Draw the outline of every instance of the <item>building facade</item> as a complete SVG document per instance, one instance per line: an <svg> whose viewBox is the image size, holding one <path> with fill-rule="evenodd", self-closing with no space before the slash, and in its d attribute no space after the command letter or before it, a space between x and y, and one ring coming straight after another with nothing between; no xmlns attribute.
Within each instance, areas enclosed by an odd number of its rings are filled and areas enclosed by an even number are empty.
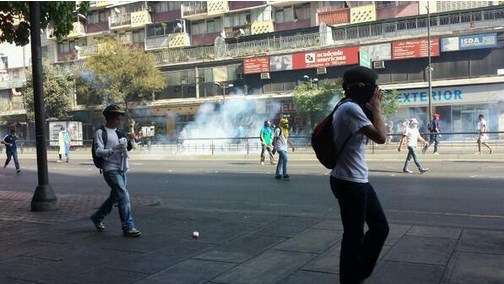
<svg viewBox="0 0 504 284"><path fill-rule="evenodd" d="M167 87L155 96L148 106L133 107L132 115L140 127L155 125L157 134L174 137L181 127L195 120L201 105L212 104L217 114L223 101L245 100L257 116L274 118L278 114L290 114L298 127L309 131L310 126L298 119L292 97L294 88L299 84L316 78L319 84L340 78L346 69L359 63L360 55L367 54L380 77L379 81L383 89L398 89L400 108L395 120L412 117L428 122L428 66L432 68L432 111L441 114L443 132L468 132L474 130L477 115L482 112L487 117L492 131L504 131L504 115L500 109L504 84L504 52L503 45L504 7L492 1L211 1L128 1L122 2L92 1L90 14L81 17L77 16L73 32L60 42L52 39L49 31L44 34L43 52L52 63L60 63L85 60L85 55L94 50L101 39L110 37L141 47L156 57L158 67L167 80ZM15 124L24 111L16 96L20 92L10 86L0 91L0 98L4 103L3 120ZM89 140L94 124L100 122L100 114L80 109L76 93L76 119L84 122L84 138ZM10 72L10 66L4 70Z"/></svg>

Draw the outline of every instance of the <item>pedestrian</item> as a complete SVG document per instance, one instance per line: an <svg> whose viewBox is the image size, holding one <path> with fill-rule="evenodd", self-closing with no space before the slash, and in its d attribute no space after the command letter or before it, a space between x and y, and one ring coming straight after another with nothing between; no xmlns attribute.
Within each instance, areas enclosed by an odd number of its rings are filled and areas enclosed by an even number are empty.
<svg viewBox="0 0 504 284"><path fill-rule="evenodd" d="M412 171L408 169L409 162L413 159L415 164L420 172L421 173L425 173L430 169L422 167L419 161L416 151L418 140L422 141L424 143L428 143L420 134L418 130L418 122L416 118L412 118L410 122L410 127L405 131L398 147L398 151L402 151L401 150L402 143L403 144L405 140L407 144L408 153L404 164L403 171L405 173L412 173Z"/></svg>
<svg viewBox="0 0 504 284"><path fill-rule="evenodd" d="M179 133L177 140L177 147L176 154L179 153L181 153L185 151L185 148L184 143L187 137L187 132L184 126L181 131Z"/></svg>
<svg viewBox="0 0 504 284"><path fill-rule="evenodd" d="M96 155L103 158L103 164L102 168L104 178L110 188L110 195L94 214L90 217L98 231L104 231L105 227L102 221L111 211L114 205L117 204L124 237L137 237L141 235L141 232L135 228L132 216L130 198L127 189L127 181L126 172L128 169L128 151L133 148L133 133L128 133L128 138L120 131L116 128L122 123L125 111L117 105L113 104L106 107L103 112L106 122L105 127L97 130L95 134L96 148ZM106 138L106 143L104 143L104 135ZM102 133L106 130L106 134Z"/></svg>
<svg viewBox="0 0 504 284"><path fill-rule="evenodd" d="M265 152L267 151L269 155L270 162L273 166L275 163L274 156L272 152L273 132L271 128L270 123L267 119L264 123L263 128L261 128L259 137L260 139L262 148L260 156L260 164L264 166L265 156Z"/></svg>
<svg viewBox="0 0 504 284"><path fill-rule="evenodd" d="M330 182L331 189L339 204L344 233L341 244L339 273L340 283L345 284L361 283L371 275L389 232L389 225L376 193L368 180L368 167L365 160L365 142L368 138L379 144L384 144L386 140L386 132L381 110L382 92L376 84L378 76L372 69L358 66L348 70L343 75L343 88L345 96L345 102L340 105L333 115L334 142L340 154L336 165L331 171ZM364 224L367 224L368 230L364 233Z"/></svg>
<svg viewBox="0 0 504 284"><path fill-rule="evenodd" d="M480 155L481 153L481 146L482 144L489 149L489 153L492 154L493 152L492 148L485 142L488 141L488 134L486 133L488 130L488 125L485 119L483 114L479 114L478 119L477 127L478 133L478 137L477 141L478 147L478 151L476 154Z"/></svg>
<svg viewBox="0 0 504 284"><path fill-rule="evenodd" d="M60 163L62 162L62 155L65 155L66 159L66 163L69 163L70 140L70 136L63 125L60 129L58 143L59 141L59 158L57 162Z"/></svg>
<svg viewBox="0 0 504 284"><path fill-rule="evenodd" d="M274 136L273 144L275 148L279 155L279 157L276 169L275 176L276 179L280 179L289 180L290 176L288 175L287 166L288 159L287 154L288 147L289 145L294 153L295 147L291 142L289 138L289 127L287 118L282 118L279 123L278 128L275 129Z"/></svg>
<svg viewBox="0 0 504 284"><path fill-rule="evenodd" d="M9 134L5 136L1 142L1 143L5 145L7 158L4 164L4 171L10 162L13 157L14 161L17 175L18 173L19 175L21 171L20 168L18 158L17 147L16 142L17 138L16 131L15 129L11 129Z"/></svg>
<svg viewBox="0 0 504 284"><path fill-rule="evenodd" d="M435 155L439 155L438 149L439 141L440 135L441 137L439 123L440 119L440 115L436 113L433 116L433 120L429 123L428 130L430 133L429 142L423 148L421 153L425 154L429 147L434 143L434 150L433 154Z"/></svg>

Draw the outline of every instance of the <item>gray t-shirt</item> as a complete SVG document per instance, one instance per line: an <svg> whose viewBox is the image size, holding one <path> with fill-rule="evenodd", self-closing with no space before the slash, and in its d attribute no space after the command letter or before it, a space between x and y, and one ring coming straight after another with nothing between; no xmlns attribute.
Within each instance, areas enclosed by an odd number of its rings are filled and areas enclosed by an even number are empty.
<svg viewBox="0 0 504 284"><path fill-rule="evenodd" d="M372 125L372 122L368 119L359 105L351 101L341 104L333 115L333 132L335 133L334 140L337 149L340 149L346 139L351 135L352 136L339 155L337 165L331 172L331 176L343 180L359 183L368 183L368 167L365 160L365 136L361 130L364 126Z"/></svg>
<svg viewBox="0 0 504 284"><path fill-rule="evenodd" d="M129 167L128 159L128 155L127 151L116 153L112 150L113 147L119 144L119 139L116 133L116 129L112 129L105 127L105 129L107 132L107 138L106 145L103 144L102 134L102 130L98 129L95 134L98 146L96 149L96 156L104 158L103 171L104 172L115 170L126 172Z"/></svg>

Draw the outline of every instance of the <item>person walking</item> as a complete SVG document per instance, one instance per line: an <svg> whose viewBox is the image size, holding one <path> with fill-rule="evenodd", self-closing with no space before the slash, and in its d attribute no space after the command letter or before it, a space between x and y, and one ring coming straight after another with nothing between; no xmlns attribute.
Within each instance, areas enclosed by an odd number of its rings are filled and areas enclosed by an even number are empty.
<svg viewBox="0 0 504 284"><path fill-rule="evenodd" d="M122 122L125 112L117 105L113 104L108 106L104 109L103 114L106 120L106 125L95 132L96 155L103 158L103 164L102 168L104 178L111 190L109 196L99 208L90 218L98 231L102 231L106 229L102 222L106 216L110 213L114 205L117 204L124 237L137 237L141 235L141 232L135 228L131 211L131 204L129 194L126 187L127 183L126 171L128 170L128 153L133 147L133 133L128 133L129 137L127 138L117 128ZM103 140L106 136L106 141Z"/></svg>
<svg viewBox="0 0 504 284"><path fill-rule="evenodd" d="M273 132L271 128L270 123L267 119L264 123L264 124L263 128L261 128L259 137L261 142L262 148L260 156L260 164L264 166L265 156L265 152L267 151L269 155L270 162L273 166L275 163L274 157L272 152Z"/></svg>
<svg viewBox="0 0 504 284"><path fill-rule="evenodd" d="M62 160L62 156L65 155L66 159L66 163L69 163L70 140L70 137L64 126L62 126L59 133L59 137L58 141L59 145L59 158L57 162L59 163L63 162Z"/></svg>
<svg viewBox="0 0 504 284"><path fill-rule="evenodd" d="M480 155L482 150L481 147L482 144L489 149L489 153L492 154L493 152L492 148L486 143L488 140L488 134L486 133L488 130L488 125L485 119L483 114L479 114L478 119L477 127L478 133L478 137L477 141L478 147L478 151L476 154Z"/></svg>
<svg viewBox="0 0 504 284"><path fill-rule="evenodd" d="M422 152L424 155L430 146L430 145L434 144L434 150L433 154L435 155L439 155L438 149L440 134L439 122L440 120L440 115L436 113L436 114L433 115L433 119L429 124L428 129L430 133L429 142L422 148Z"/></svg>
<svg viewBox="0 0 504 284"><path fill-rule="evenodd" d="M279 123L279 127L275 129L273 143L275 148L279 155L278 163L276 169L275 175L275 179L280 179L289 180L290 176L288 175L287 166L288 159L287 154L288 147L289 145L294 153L295 147L291 142L289 138L289 127L287 118L282 118Z"/></svg>
<svg viewBox="0 0 504 284"><path fill-rule="evenodd" d="M412 173L412 171L408 169L409 162L413 159L415 164L420 172L421 173L425 173L430 169L422 167L419 161L416 151L418 140L422 141L424 143L428 143L420 134L418 130L418 122L416 118L412 118L410 122L410 126L405 132L398 148L398 151L401 151L401 147L405 140L406 140L408 152L404 165L403 170L404 173Z"/></svg>
<svg viewBox="0 0 504 284"><path fill-rule="evenodd" d="M345 284L363 283L372 273L389 232L389 225L377 195L373 187L368 180L368 167L365 160L365 142L367 138L379 144L384 144L386 140L386 132L381 110L382 92L376 84L378 76L372 69L359 66L348 70L343 75L343 88L346 101L339 106L333 115L334 142L340 153L336 166L331 170L330 183L331 189L338 202L344 231L341 243L339 273L340 283ZM368 230L364 233L364 224L367 224Z"/></svg>
<svg viewBox="0 0 504 284"><path fill-rule="evenodd" d="M2 144L6 146L6 152L7 158L4 164L4 171L9 163L10 163L11 159L14 159L14 162L17 174L20 174L21 171L18 159L17 147L16 142L17 138L16 131L15 129L11 129L9 134L5 136L1 142Z"/></svg>

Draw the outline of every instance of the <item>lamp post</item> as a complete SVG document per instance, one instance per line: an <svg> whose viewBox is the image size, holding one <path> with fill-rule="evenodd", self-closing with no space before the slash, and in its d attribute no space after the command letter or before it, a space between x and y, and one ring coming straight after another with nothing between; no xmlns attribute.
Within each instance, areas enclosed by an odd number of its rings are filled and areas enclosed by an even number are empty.
<svg viewBox="0 0 504 284"><path fill-rule="evenodd" d="M429 120L429 123L432 118L432 73L433 69L431 65L432 64L431 57L431 44L430 23L430 10L429 1L427 1L427 37L428 43L427 41L428 53L428 65L427 69L428 77L428 114L429 116L427 120L428 122Z"/></svg>
<svg viewBox="0 0 504 284"><path fill-rule="evenodd" d="M217 85L222 88L223 94L223 105L225 102L226 90L226 86L228 88L230 88L234 87L234 85L230 83L231 84L227 84L227 85L222 82L218 83L214 83Z"/></svg>
<svg viewBox="0 0 504 284"><path fill-rule="evenodd" d="M314 82L316 84L318 85L319 79L317 78L311 78L310 76L306 75L303 76L303 78L308 81L309 81L312 86Z"/></svg>

